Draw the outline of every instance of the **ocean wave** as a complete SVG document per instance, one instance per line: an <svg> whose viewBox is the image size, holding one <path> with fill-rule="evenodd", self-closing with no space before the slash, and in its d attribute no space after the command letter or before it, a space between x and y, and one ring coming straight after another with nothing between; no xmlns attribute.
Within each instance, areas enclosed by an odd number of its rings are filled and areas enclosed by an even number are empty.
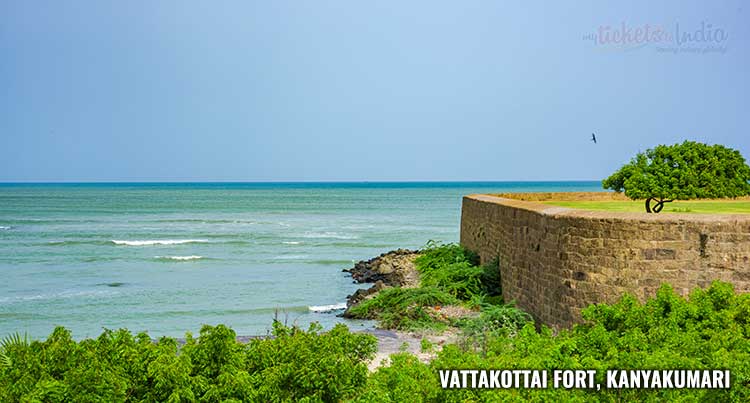
<svg viewBox="0 0 750 403"><path fill-rule="evenodd" d="M88 290L86 291L67 291L55 293L45 294L28 295L11 297L4 297L0 298L0 304L19 302L23 302L45 300L65 299L76 298L108 297L119 294L119 292L113 291Z"/></svg>
<svg viewBox="0 0 750 403"><path fill-rule="evenodd" d="M305 238L316 239L340 239L344 240L357 239L358 236L350 234L344 234L336 232L326 231L328 232L309 232L301 236Z"/></svg>
<svg viewBox="0 0 750 403"><path fill-rule="evenodd" d="M282 244L291 245L298 245L302 243L298 241L297 241L283 241Z"/></svg>
<svg viewBox="0 0 750 403"><path fill-rule="evenodd" d="M150 312L138 312L138 319L147 318L182 317L219 316L226 315L268 315L269 318L273 318L276 315L280 315L294 313L304 314L309 312L309 306L301 306L273 307L252 308L246 309L200 309L178 310L170 310Z"/></svg>
<svg viewBox="0 0 750 403"><path fill-rule="evenodd" d="M0 230L9 230L13 227L7 226L0 226Z"/></svg>
<svg viewBox="0 0 750 403"><path fill-rule="evenodd" d="M142 246L165 245L174 245L194 243L204 243L208 242L207 240L193 239L187 239L183 240L137 240L133 241L117 240L110 241L116 245L135 246Z"/></svg>
<svg viewBox="0 0 750 403"><path fill-rule="evenodd" d="M231 245L251 245L255 243L254 241L250 240L237 239L235 238L236 239L220 240L215 241L222 244Z"/></svg>
<svg viewBox="0 0 750 403"><path fill-rule="evenodd" d="M202 256L195 255L191 255L189 256L156 256L153 258L160 260L167 260L182 261L186 261L202 259L204 257Z"/></svg>
<svg viewBox="0 0 750 403"><path fill-rule="evenodd" d="M308 258L308 255L281 255L277 256L273 256L272 260L302 260Z"/></svg>
<svg viewBox="0 0 750 403"><path fill-rule="evenodd" d="M356 260L346 259L321 259L317 260L313 260L309 262L315 264L330 265L350 265L356 263Z"/></svg>
<svg viewBox="0 0 750 403"><path fill-rule="evenodd" d="M346 303L339 303L337 304L328 305L314 306L309 306L308 308L311 312L324 313L336 311L346 309L347 305Z"/></svg>
<svg viewBox="0 0 750 403"><path fill-rule="evenodd" d="M28 224L32 225L47 224L74 224L91 223L95 223L99 221L88 219L83 219L79 220L71 219L41 219L25 218L23 219L14 219L2 220L11 224Z"/></svg>
<svg viewBox="0 0 750 403"><path fill-rule="evenodd" d="M51 246L61 246L82 245L104 245L109 243L104 241L78 240L64 240L60 241L50 241L45 244Z"/></svg>
<svg viewBox="0 0 750 403"><path fill-rule="evenodd" d="M89 263L100 262L105 262L121 260L122 259L121 257L105 256L87 256L81 258L82 263L83 262Z"/></svg>
<svg viewBox="0 0 750 403"><path fill-rule="evenodd" d="M258 222L249 220L243 220L221 219L163 219L161 220L156 220L153 222L166 223L189 223L212 224L244 224L251 225L258 224Z"/></svg>
<svg viewBox="0 0 750 403"><path fill-rule="evenodd" d="M331 247L348 248L375 248L382 249L389 248L394 249L399 247L400 245L396 244L374 243L369 243L365 241L355 242L350 242L332 241L324 244L312 245L314 247L322 247L327 248Z"/></svg>

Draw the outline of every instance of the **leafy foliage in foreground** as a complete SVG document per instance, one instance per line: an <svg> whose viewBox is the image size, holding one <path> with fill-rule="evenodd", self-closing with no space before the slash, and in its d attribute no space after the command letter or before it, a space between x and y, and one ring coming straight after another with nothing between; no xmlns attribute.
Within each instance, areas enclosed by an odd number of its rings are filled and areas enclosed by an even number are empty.
<svg viewBox="0 0 750 403"><path fill-rule="evenodd" d="M583 313L588 323L554 335L547 327L538 332L532 324L525 325L513 338L500 334L489 337L482 351L448 344L429 365L406 353L393 354L390 365L368 375L364 362L373 356L375 341L371 335L352 334L342 324L323 334L315 325L307 331L274 324L276 338L237 343L234 332L222 325L203 328L199 338L188 337L181 349L174 339L164 338L155 343L145 333L135 337L126 331L105 331L99 338L73 342L68 331L58 327L46 341L28 341L18 337L2 345L2 352L10 359L9 364L0 366L0 401L90 402L97 401L191 402L195 401L260 402L298 401L421 402L570 401L750 401L750 294L735 294L730 284L716 283L706 290L695 289L688 300L675 294L669 286L662 286L656 297L644 304L627 295L618 304L589 306ZM537 390L442 390L439 382L438 369L598 369L601 380L605 369L729 369L733 375L731 390L672 389L656 390L641 389L600 391L555 389Z"/></svg>
<svg viewBox="0 0 750 403"><path fill-rule="evenodd" d="M602 182L604 188L620 192L624 191L625 195L632 199L646 199L646 208L649 213L652 209L649 204L651 198L658 201L658 209L654 212L659 212L664 202L675 200L683 200L705 198L726 198L750 195L750 168L739 151L719 145L709 145L688 140L680 144L668 145L659 145L642 153L638 153L631 161Z"/></svg>
<svg viewBox="0 0 750 403"><path fill-rule="evenodd" d="M373 356L377 342L371 335L350 333L345 326L339 325L325 333L320 333L321 327L313 325L308 331L286 327L277 322L273 325L275 338L254 340L247 344L238 344L234 331L222 325L214 327L204 326L198 339L187 336L186 344L180 348L174 339L164 338L155 343L145 334L134 336L126 330L106 331L98 338L75 342L65 328L57 328L47 340L3 345L3 352L10 360L10 365L0 367L0 402L24 401L75 402L98 401L114 402L131 401L160 402L224 401L339 401L353 396L367 380L367 369L364 361Z"/></svg>
<svg viewBox="0 0 750 403"><path fill-rule="evenodd" d="M750 294L735 294L730 284L716 282L707 290L695 289L688 300L679 296L667 285L662 286L655 298L643 305L631 296L624 296L619 303L612 305L592 305L582 312L588 323L555 335L547 328L538 331L529 323L514 337L490 337L485 351L465 350L456 345L446 346L430 364L422 364L414 357L403 355L394 357L390 368L380 369L368 379L368 385L358 397L358 401L415 402L514 401L521 400L544 401L710 401L750 402ZM557 389L535 390L441 390L437 373L439 369L595 369L599 371L598 382L605 386L604 371L608 369L730 369L733 386L728 390L675 389L649 390L641 389L589 391Z"/></svg>

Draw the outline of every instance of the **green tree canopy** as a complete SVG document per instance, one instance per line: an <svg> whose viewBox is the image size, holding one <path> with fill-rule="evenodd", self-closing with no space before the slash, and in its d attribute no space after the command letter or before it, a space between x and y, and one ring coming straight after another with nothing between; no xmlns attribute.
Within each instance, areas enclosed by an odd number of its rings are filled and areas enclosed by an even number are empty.
<svg viewBox="0 0 750 403"><path fill-rule="evenodd" d="M750 195L750 168L739 151L720 145L711 145L690 141L686 141L680 144L668 145L659 145L654 148L638 154L628 163L602 182L603 188L625 193L630 199L646 199L646 211L659 212L664 203L674 200L683 200L705 198L724 198ZM650 202L657 201L656 205L652 208Z"/></svg>

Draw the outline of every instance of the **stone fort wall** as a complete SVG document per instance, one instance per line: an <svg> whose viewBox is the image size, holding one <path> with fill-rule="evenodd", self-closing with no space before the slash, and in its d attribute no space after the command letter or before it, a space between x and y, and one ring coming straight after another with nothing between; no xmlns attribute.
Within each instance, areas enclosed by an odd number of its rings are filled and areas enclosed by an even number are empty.
<svg viewBox="0 0 750 403"><path fill-rule="evenodd" d="M676 291L684 295L696 287L705 287L715 280L732 282L738 292L750 292L750 215L663 214L627 213L578 210L538 203L544 200L567 200L622 197L611 193L569 194L470 195L463 198L461 225L461 245L479 254L483 263L498 258L500 267L504 300L513 301L537 320L559 329L581 321L581 309L593 303L616 302L623 293L631 293L642 301L654 295L661 283L670 283Z"/></svg>

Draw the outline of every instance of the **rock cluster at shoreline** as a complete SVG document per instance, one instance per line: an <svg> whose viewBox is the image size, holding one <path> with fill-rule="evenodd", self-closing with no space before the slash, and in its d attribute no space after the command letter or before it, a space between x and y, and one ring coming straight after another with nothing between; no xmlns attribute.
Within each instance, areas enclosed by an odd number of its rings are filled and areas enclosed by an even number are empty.
<svg viewBox="0 0 750 403"><path fill-rule="evenodd" d="M341 316L349 318L349 309L386 287L398 287L411 288L419 286L419 275L413 260L420 255L420 251L405 249L397 249L368 260L358 262L350 269L344 269L343 272L350 273L356 283L374 283L371 287L364 289L358 289L354 294L347 296L347 309Z"/></svg>

